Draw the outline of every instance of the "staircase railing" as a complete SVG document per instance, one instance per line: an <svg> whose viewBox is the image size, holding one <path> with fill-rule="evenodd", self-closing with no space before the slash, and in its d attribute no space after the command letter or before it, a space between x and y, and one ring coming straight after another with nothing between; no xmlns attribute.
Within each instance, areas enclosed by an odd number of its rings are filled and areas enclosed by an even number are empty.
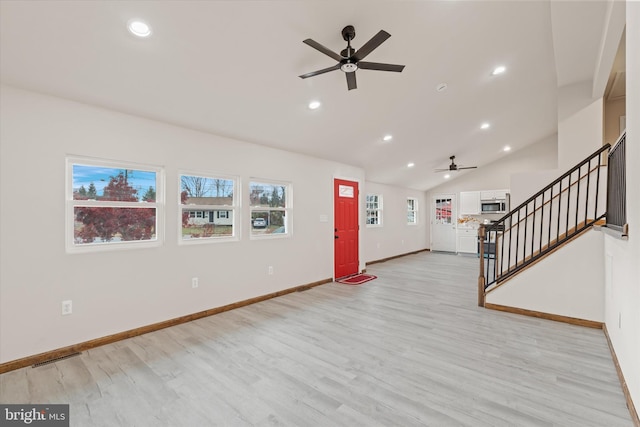
<svg viewBox="0 0 640 427"><path fill-rule="evenodd" d="M626 132L624 132L610 150L608 155L607 200L607 227L623 233L624 234L628 233L626 215Z"/></svg>
<svg viewBox="0 0 640 427"><path fill-rule="evenodd" d="M590 227L606 216L606 186L607 172L601 172L606 163L606 153L610 146L606 144L534 195L491 225L481 225L478 233L480 254L479 297L480 306L485 291L493 285L510 277Z"/></svg>

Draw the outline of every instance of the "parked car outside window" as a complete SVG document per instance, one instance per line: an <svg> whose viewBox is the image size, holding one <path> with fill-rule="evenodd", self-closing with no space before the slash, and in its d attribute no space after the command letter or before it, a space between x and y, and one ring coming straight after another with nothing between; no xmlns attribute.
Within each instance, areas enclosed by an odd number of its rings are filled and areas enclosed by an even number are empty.
<svg viewBox="0 0 640 427"><path fill-rule="evenodd" d="M253 227L256 228L266 228L267 224L266 220L263 218L255 218L253 221Z"/></svg>

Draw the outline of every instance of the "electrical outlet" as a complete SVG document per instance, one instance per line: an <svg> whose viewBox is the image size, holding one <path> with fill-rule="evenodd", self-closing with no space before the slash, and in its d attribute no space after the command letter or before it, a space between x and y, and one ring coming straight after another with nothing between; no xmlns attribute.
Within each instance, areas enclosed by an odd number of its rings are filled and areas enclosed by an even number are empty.
<svg viewBox="0 0 640 427"><path fill-rule="evenodd" d="M72 314L72 300L66 300L62 301L62 315L68 315Z"/></svg>
<svg viewBox="0 0 640 427"><path fill-rule="evenodd" d="M268 269L268 273L269 275L273 275L274 273L274 271L273 266L269 266Z"/></svg>
<svg viewBox="0 0 640 427"><path fill-rule="evenodd" d="M198 277L193 277L191 281L192 285L192 288L198 288L199 284L199 280Z"/></svg>

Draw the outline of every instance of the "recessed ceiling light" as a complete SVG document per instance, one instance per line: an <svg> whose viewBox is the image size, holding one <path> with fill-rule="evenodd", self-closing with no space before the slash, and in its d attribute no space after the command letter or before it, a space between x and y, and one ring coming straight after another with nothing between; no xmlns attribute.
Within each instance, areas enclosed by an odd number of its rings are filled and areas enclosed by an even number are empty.
<svg viewBox="0 0 640 427"><path fill-rule="evenodd" d="M308 104L308 108L314 110L320 107L321 105L322 104L318 101L312 101Z"/></svg>
<svg viewBox="0 0 640 427"><path fill-rule="evenodd" d="M410 168L414 167L416 165L412 162L411 162L407 164L407 167Z"/></svg>
<svg viewBox="0 0 640 427"><path fill-rule="evenodd" d="M436 86L436 90L439 92L442 92L446 90L448 86L445 82L441 83Z"/></svg>
<svg viewBox="0 0 640 427"><path fill-rule="evenodd" d="M127 25L129 31L136 36L141 37L148 37L151 33L151 27L146 23L142 21L138 20L130 20Z"/></svg>
<svg viewBox="0 0 640 427"><path fill-rule="evenodd" d="M490 124L485 122L486 123L482 123L480 127L482 129L486 129L490 128Z"/></svg>
<svg viewBox="0 0 640 427"><path fill-rule="evenodd" d="M444 177L445 179L449 179L451 175L449 174L445 174Z"/></svg>
<svg viewBox="0 0 640 427"><path fill-rule="evenodd" d="M393 138L393 136L389 134L388 134L383 137L383 141L386 141L387 142L392 140Z"/></svg>
<svg viewBox="0 0 640 427"><path fill-rule="evenodd" d="M506 71L506 67L504 66L498 66L493 70L492 75L498 75L503 73Z"/></svg>
<svg viewBox="0 0 640 427"><path fill-rule="evenodd" d="M507 152L511 150L511 147L509 146L505 146L503 149L504 152Z"/></svg>

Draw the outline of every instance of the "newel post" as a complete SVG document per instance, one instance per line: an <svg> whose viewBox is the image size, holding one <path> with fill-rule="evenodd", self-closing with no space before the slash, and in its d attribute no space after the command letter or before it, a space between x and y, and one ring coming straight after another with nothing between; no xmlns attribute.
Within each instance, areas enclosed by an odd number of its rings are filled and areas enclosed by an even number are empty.
<svg viewBox="0 0 640 427"><path fill-rule="evenodd" d="M486 234L485 225L481 223L478 230L478 238L479 256L480 264L479 268L478 285L478 306L483 307L485 303L485 284L484 259L485 245L484 243Z"/></svg>

